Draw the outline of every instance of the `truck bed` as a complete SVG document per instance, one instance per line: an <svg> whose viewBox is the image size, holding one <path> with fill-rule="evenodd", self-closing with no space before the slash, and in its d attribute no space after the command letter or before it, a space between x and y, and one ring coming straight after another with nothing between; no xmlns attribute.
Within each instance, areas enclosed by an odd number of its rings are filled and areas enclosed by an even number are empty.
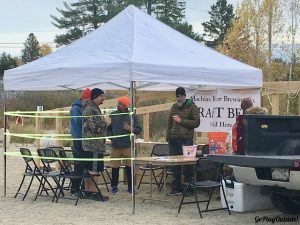
<svg viewBox="0 0 300 225"><path fill-rule="evenodd" d="M219 154L215 154L213 155L207 155L208 159L216 162L231 165L246 167L264 167L281 168L279 167L286 168L291 168L295 167L295 165L294 161L297 160L299 161L298 164L300 164L300 159L300 155L280 156L263 156L241 155L236 155L222 154L224 155Z"/></svg>

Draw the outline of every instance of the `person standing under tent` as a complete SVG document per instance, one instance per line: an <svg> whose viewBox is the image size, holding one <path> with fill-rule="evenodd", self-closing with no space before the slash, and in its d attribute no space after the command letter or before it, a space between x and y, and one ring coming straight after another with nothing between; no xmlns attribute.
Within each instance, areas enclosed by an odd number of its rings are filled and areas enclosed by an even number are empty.
<svg viewBox="0 0 300 225"><path fill-rule="evenodd" d="M90 99L91 93L91 89L87 88L82 91L81 98L74 101L72 104L70 111L70 130L72 138L82 138L82 111L83 101ZM74 158L83 158L85 157L85 153L83 150L82 144L82 140L72 140L73 144L72 149ZM71 194L75 197L77 197L79 193L78 193L80 185L80 180L78 179L72 179L71 186ZM81 161L75 161L74 164L74 173L78 173L82 174L83 172L85 167L85 163Z"/></svg>
<svg viewBox="0 0 300 225"><path fill-rule="evenodd" d="M84 138L93 138L88 140L83 140L83 147L84 151L89 154L89 158L103 158L103 155L106 150L105 143L105 139L100 137L105 137L106 131L106 127L110 125L112 119L108 118L104 119L100 110L99 105L103 104L105 98L104 93L100 88L94 88L91 92L91 99L84 102L83 107L83 119L82 132ZM90 161L89 165L87 169L92 172L98 172L104 170L104 161ZM85 179L85 191L93 192L97 192L97 189L90 179ZM98 196L100 201L103 198L97 194L95 195L96 199ZM108 200L108 197L103 196L104 200Z"/></svg>
<svg viewBox="0 0 300 225"><path fill-rule="evenodd" d="M170 155L183 155L182 146L189 146L193 145L194 131L200 124L200 113L197 107L191 99L186 99L186 93L184 87L178 87L176 90L176 102L171 108L168 121L168 125L166 139L169 144ZM172 186L172 190L168 195L174 195L181 194L182 192L181 178L182 172L182 166L172 166L173 177ZM183 166L184 180L186 182L191 182L193 174L193 165L187 165Z"/></svg>
<svg viewBox="0 0 300 225"><path fill-rule="evenodd" d="M131 158L131 142L130 138L131 128L130 122L131 120L130 115L128 109L130 102L127 97L123 96L123 97L118 98L117 111L111 112L111 125L107 129L107 136L128 135L127 136L115 138L111 138L111 143L112 147L111 154L111 158ZM121 165L121 161L111 161L112 171L112 179L111 183L112 191L111 189L112 194L116 194L119 190L118 188L119 174L119 169ZM131 160L124 160L122 161L125 166L125 170L127 178L128 186L127 192L132 193L131 165ZM141 131L139 124L137 116L133 116L133 133L138 135ZM125 114L119 114L123 112Z"/></svg>

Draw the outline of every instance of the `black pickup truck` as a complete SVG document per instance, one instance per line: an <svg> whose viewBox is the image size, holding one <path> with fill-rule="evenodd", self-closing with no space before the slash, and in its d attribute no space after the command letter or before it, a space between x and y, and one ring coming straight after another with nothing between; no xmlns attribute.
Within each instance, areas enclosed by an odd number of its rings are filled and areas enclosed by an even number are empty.
<svg viewBox="0 0 300 225"><path fill-rule="evenodd" d="M300 116L285 116L263 115L243 115L242 118L244 129L244 155L238 155L227 154L221 155L208 155L209 159L217 162L230 165L233 169L235 178L239 182L248 184L261 186L262 195L269 195L274 206L280 211L287 214L300 214Z"/></svg>

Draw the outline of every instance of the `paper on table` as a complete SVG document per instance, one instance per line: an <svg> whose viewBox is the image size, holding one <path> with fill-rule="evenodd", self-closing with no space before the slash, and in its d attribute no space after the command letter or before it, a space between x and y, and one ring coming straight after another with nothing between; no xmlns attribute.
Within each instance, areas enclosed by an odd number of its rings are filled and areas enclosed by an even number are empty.
<svg viewBox="0 0 300 225"><path fill-rule="evenodd" d="M160 156L158 157L153 157L154 160L167 160L169 158L165 156Z"/></svg>

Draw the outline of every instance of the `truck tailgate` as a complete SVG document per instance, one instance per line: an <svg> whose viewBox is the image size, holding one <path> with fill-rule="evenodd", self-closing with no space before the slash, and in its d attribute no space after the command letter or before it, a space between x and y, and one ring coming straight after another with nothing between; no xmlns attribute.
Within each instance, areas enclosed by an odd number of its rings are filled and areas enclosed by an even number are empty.
<svg viewBox="0 0 300 225"><path fill-rule="evenodd" d="M216 162L231 165L233 165L245 167L273 167L273 168L277 167L277 168L281 167L288 168L299 167L300 165L300 155L280 156L263 156L241 155L233 155L225 154L223 155L219 154L215 154L213 155L207 155L208 159Z"/></svg>

